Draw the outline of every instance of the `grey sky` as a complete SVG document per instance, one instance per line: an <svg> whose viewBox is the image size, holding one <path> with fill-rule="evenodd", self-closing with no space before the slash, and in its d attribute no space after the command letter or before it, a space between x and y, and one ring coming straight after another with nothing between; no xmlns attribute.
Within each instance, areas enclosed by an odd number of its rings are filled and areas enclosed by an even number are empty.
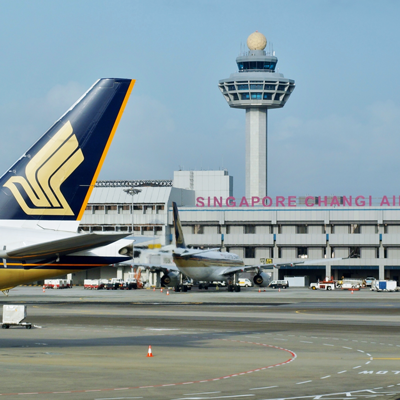
<svg viewBox="0 0 400 400"><path fill-rule="evenodd" d="M244 196L245 156L245 115L243 110L230 110L218 88L218 81L236 71L235 59L248 36L256 30L263 32L277 53L279 72L296 81L296 88L285 108L269 112L268 154L269 176L268 191L269 195L398 195L397 178L400 167L400 105L399 76L400 1L289 0L244 2L235 0L187 1L25 1L16 0L0 2L0 35L2 54L0 104L0 132L2 143L0 170L4 171L99 77L124 77L138 79L99 179L171 179L175 169L212 169L227 168L234 177L235 196Z"/></svg>

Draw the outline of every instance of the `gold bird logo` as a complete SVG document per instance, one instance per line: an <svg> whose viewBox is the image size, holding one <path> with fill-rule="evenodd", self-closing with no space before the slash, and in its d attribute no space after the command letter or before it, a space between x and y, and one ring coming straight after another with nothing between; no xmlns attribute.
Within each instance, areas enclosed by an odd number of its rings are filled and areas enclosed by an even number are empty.
<svg viewBox="0 0 400 400"><path fill-rule="evenodd" d="M25 171L26 178L19 176L12 176L3 186L9 188L20 206L27 215L75 215L61 192L60 186L76 169L83 162L84 157L69 120L42 148L29 162L26 166ZM25 191L31 202L34 207L29 207L20 192L21 185Z"/></svg>

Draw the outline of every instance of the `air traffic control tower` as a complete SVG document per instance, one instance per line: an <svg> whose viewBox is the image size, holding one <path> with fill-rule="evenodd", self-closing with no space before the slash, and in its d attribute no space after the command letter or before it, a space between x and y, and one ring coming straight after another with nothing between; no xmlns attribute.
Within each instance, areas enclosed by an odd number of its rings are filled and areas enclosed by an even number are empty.
<svg viewBox="0 0 400 400"><path fill-rule="evenodd" d="M230 107L246 109L246 198L255 196L261 199L267 195L267 115L268 109L280 108L284 106L295 87L294 80L284 78L283 74L275 72L276 66L278 60L274 51L271 55L265 51L267 41L264 35L256 31L249 36L247 40L248 52L236 58L238 72L231 74L229 78L219 81L219 87Z"/></svg>

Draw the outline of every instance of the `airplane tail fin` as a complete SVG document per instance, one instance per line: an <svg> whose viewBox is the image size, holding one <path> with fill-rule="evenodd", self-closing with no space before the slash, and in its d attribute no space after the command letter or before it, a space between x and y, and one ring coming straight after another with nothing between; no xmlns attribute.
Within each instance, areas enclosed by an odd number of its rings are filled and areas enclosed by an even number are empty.
<svg viewBox="0 0 400 400"><path fill-rule="evenodd" d="M181 223L179 217L178 209L176 203L172 201L173 209L173 215L174 227L175 235L176 247L179 248L186 248Z"/></svg>
<svg viewBox="0 0 400 400"><path fill-rule="evenodd" d="M129 97L135 81L128 79L100 79L59 119L55 123L12 167L0 177L0 220L40 220L77 221L81 219Z"/></svg>

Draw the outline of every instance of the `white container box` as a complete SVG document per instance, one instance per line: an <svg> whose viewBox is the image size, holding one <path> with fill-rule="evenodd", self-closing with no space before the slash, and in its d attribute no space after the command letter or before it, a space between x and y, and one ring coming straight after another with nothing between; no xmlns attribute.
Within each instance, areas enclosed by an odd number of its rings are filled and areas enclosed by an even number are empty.
<svg viewBox="0 0 400 400"><path fill-rule="evenodd" d="M27 306L25 305L3 305L3 321L2 319L3 324L18 324L20 323L26 318L27 314Z"/></svg>

